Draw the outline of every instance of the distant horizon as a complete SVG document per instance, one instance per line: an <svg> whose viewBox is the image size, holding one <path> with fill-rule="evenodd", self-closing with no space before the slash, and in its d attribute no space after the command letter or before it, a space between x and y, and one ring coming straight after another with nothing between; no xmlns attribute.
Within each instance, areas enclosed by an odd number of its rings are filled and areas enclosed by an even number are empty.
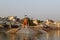
<svg viewBox="0 0 60 40"><path fill-rule="evenodd" d="M27 15L30 19L39 20L44 20L42 21L49 20L60 21L57 19L55 20L51 18L39 19L31 17L30 17ZM25 14L23 18L22 16L22 18L17 16L17 18L23 19L25 16ZM8 16L0 16L1 17L10 17ZM12 15L14 18L16 15L15 16ZM11 15L10 14L10 16L11 16Z"/></svg>
<svg viewBox="0 0 60 40"><path fill-rule="evenodd" d="M56 20L60 20L60 0L0 0L0 16L18 16L19 18L23 18L25 14L26 15L27 15L31 18L43 20L48 19Z"/></svg>

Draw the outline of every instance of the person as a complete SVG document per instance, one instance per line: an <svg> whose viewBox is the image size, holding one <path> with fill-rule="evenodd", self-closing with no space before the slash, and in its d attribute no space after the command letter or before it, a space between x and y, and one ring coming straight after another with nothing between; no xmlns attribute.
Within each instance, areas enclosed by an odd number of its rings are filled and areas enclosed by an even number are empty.
<svg viewBox="0 0 60 40"><path fill-rule="evenodd" d="M29 25L29 23L27 15L25 15L25 18L23 20L23 28L24 28Z"/></svg>

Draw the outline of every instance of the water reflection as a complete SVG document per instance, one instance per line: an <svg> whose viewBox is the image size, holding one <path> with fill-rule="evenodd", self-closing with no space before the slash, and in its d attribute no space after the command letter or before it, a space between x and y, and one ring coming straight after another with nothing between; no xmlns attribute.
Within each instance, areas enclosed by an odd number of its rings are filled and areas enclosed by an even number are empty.
<svg viewBox="0 0 60 40"><path fill-rule="evenodd" d="M35 40L35 37L38 37L38 35L36 35L40 33L37 33L38 32L31 29L26 27L27 28L23 28L17 32L17 38L15 39L20 40ZM39 37L40 37L40 36L39 35Z"/></svg>
<svg viewBox="0 0 60 40"><path fill-rule="evenodd" d="M31 34L19 34L17 35L16 33L15 34L10 34L10 33L2 33L2 32L0 32L0 40L60 40L60 30L53 30L46 33L43 33L43 34L34 34L34 35L31 35ZM20 35L20 36L17 36Z"/></svg>
<svg viewBox="0 0 60 40"><path fill-rule="evenodd" d="M5 37L9 40L15 40L16 38L16 34L7 34L7 37Z"/></svg>
<svg viewBox="0 0 60 40"><path fill-rule="evenodd" d="M0 33L0 40L7 40L7 38L5 37L7 37L6 33Z"/></svg>
<svg viewBox="0 0 60 40"><path fill-rule="evenodd" d="M55 30L48 32L47 35L47 40L60 40L60 30Z"/></svg>

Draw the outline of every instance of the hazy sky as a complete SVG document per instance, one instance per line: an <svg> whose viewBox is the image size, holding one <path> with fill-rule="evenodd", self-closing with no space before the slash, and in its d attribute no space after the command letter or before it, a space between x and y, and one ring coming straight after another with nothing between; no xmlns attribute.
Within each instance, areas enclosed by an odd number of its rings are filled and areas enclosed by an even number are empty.
<svg viewBox="0 0 60 40"><path fill-rule="evenodd" d="M13 16L17 16L21 18L26 14L30 17L31 17L35 19L43 19L41 20L49 18L54 20L55 18L55 20L58 19L60 20L60 0L0 0L0 16L7 16L12 15Z"/></svg>

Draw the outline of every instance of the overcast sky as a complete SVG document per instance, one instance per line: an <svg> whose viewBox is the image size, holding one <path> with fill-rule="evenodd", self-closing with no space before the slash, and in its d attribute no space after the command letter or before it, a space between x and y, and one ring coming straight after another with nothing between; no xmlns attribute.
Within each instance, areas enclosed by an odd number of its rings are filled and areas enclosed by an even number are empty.
<svg viewBox="0 0 60 40"><path fill-rule="evenodd" d="M21 18L23 18L25 14L29 16L31 18L38 19L42 19L43 20L49 18L54 20L58 20L56 19L60 20L60 0L0 0L0 16L17 16Z"/></svg>

